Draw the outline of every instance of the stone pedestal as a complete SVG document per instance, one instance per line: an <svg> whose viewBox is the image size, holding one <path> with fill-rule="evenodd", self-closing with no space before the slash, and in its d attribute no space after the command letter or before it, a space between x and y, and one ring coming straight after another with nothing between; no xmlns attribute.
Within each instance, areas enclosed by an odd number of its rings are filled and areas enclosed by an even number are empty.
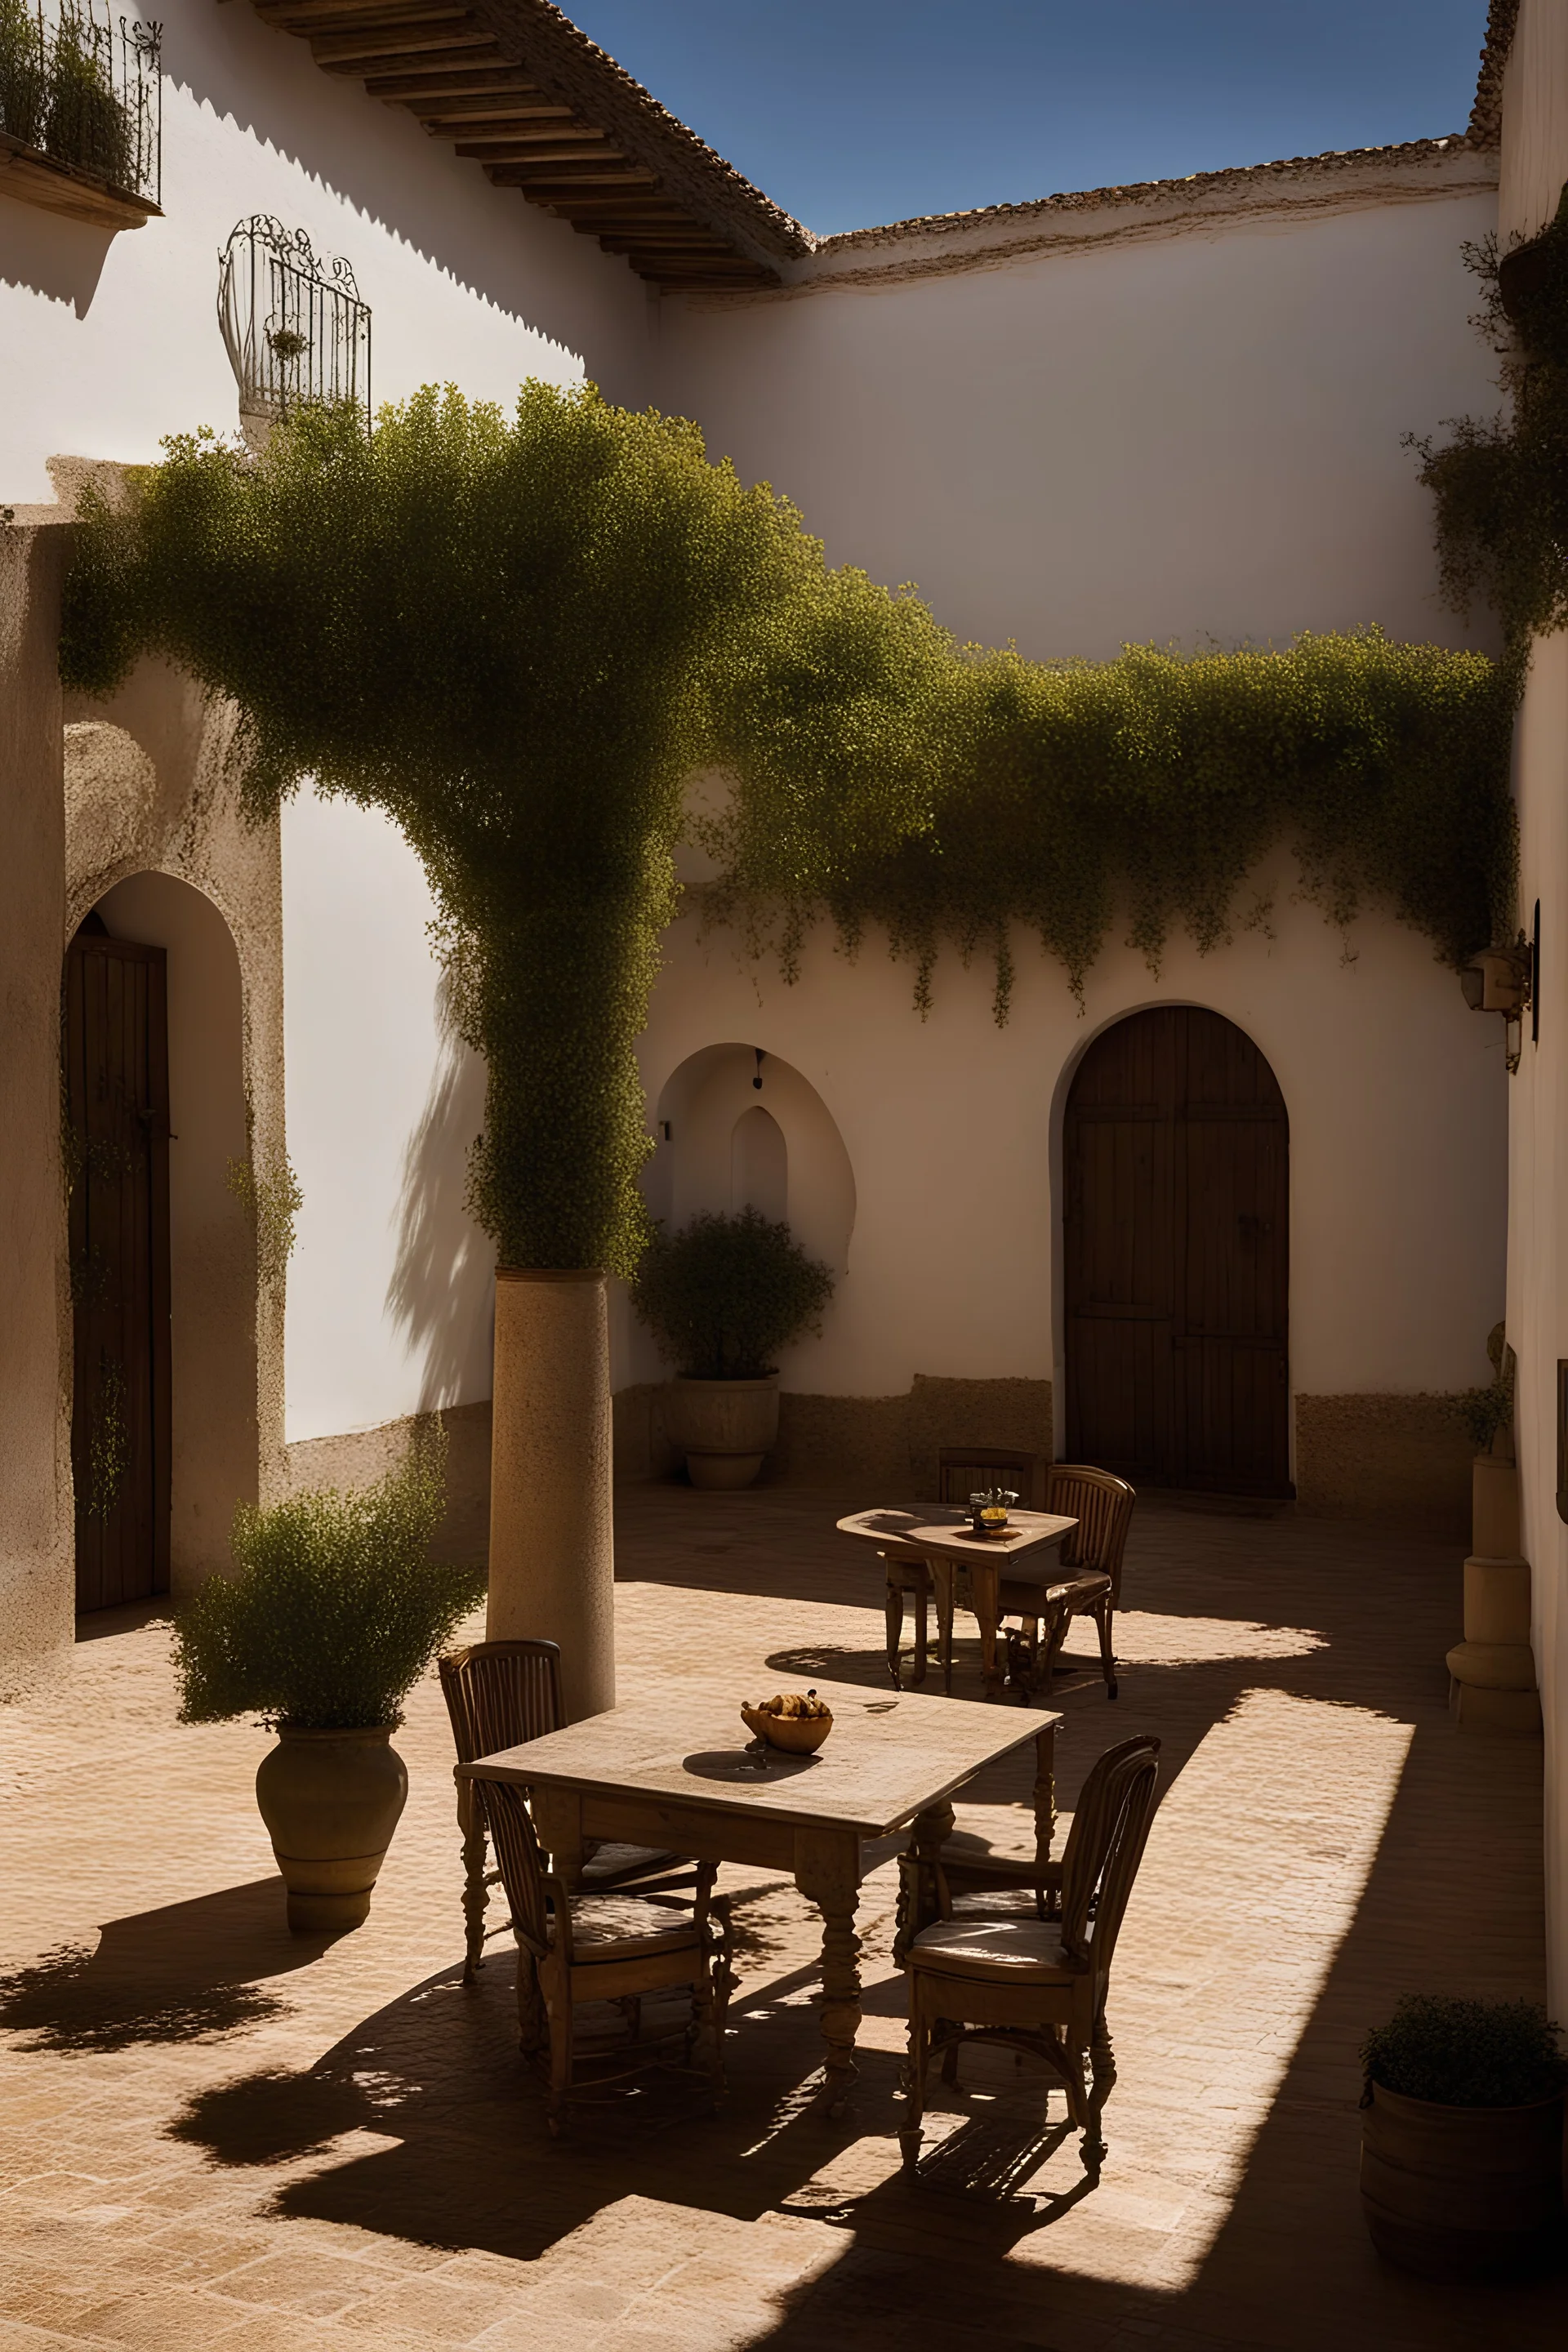
<svg viewBox="0 0 1568 2352"><path fill-rule="evenodd" d="M1447 1654L1451 1709L1462 1727L1519 1733L1537 1732L1542 1719L1531 1641L1531 1572L1529 1563L1516 1553L1500 1557L1472 1556L1465 1562L1464 1641Z"/></svg>
<svg viewBox="0 0 1568 2352"><path fill-rule="evenodd" d="M565 1713L572 1721L604 1711L615 1704L611 1404L605 1279L601 1273L500 1269L497 1278L488 1636L492 1639L544 1638L560 1644Z"/></svg>

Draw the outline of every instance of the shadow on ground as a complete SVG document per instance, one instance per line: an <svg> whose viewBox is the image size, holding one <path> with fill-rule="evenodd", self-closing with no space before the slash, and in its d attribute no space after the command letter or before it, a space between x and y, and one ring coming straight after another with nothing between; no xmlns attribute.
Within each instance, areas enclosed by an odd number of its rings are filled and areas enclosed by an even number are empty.
<svg viewBox="0 0 1568 2352"><path fill-rule="evenodd" d="M259 2025L282 2013L288 2005L257 1982L304 1968L321 1952L321 1939L300 1939L286 1930L280 1880L271 1877L197 1899L110 1922L96 1947L66 1946L0 1978L0 2028L24 2036L23 2049L107 2053L141 2045L215 2040Z"/></svg>

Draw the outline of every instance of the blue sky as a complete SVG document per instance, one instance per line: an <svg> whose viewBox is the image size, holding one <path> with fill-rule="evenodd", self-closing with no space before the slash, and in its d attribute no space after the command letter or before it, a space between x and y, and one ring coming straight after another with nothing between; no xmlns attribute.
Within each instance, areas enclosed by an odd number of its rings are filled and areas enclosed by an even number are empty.
<svg viewBox="0 0 1568 2352"><path fill-rule="evenodd" d="M925 214L1459 131L1468 118L1487 12L1486 0L563 0L574 19L670 109L774 199L820 235Z"/></svg>

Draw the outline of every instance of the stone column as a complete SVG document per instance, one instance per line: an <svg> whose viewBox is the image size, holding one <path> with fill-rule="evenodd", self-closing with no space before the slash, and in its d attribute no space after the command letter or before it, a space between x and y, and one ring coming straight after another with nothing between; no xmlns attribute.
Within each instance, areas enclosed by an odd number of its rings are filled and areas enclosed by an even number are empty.
<svg viewBox="0 0 1568 2352"><path fill-rule="evenodd" d="M605 1710L615 1704L611 1402L605 1277L601 1273L502 1268L497 1276L488 1634L489 1638L545 1638L560 1643L566 1713L572 1721Z"/></svg>

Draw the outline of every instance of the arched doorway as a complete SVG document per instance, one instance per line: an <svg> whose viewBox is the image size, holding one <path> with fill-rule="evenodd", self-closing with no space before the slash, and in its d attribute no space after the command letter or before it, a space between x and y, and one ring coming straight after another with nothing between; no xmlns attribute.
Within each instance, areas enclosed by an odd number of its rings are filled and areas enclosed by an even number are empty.
<svg viewBox="0 0 1568 2352"><path fill-rule="evenodd" d="M78 1612L113 1606L168 1591L182 1598L226 1563L235 1504L255 1501L258 1487L258 1275L255 1229L239 1186L251 1150L245 1085L243 987L237 947L221 912L200 890L170 875L143 871L112 887L86 918L67 950L62 1009L73 1333L72 1444Z"/></svg>
<svg viewBox="0 0 1568 2352"><path fill-rule="evenodd" d="M1268 1064L1242 1030L1204 1008L1169 1005L1131 1015L1102 1034L1088 1050L1070 1087L1064 1132L1064 1213L1068 1453L1145 1484L1245 1494L1289 1496L1287 1313L1289 1223L1288 1123L1284 1099Z"/></svg>

